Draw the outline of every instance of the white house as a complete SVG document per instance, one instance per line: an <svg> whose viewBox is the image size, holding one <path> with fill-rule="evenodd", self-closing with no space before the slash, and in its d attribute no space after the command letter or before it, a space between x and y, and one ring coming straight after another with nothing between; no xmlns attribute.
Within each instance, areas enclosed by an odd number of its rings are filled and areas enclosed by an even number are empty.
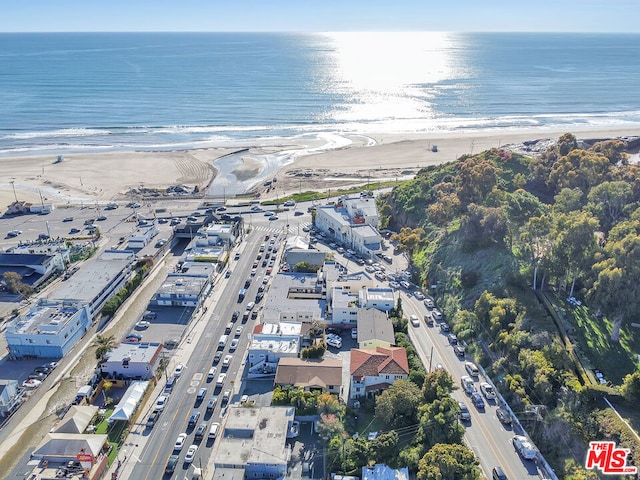
<svg viewBox="0 0 640 480"><path fill-rule="evenodd" d="M390 288L364 288L359 291L359 301L361 306L367 308L375 308L379 310L387 312L393 309L395 305L394 291Z"/></svg>
<svg viewBox="0 0 640 480"><path fill-rule="evenodd" d="M281 322L279 323L265 323L256 325L253 332L248 349L247 361L249 368L249 378L275 374L279 360L286 357L293 358L297 358L300 348L302 323L298 322Z"/></svg>
<svg viewBox="0 0 640 480"><path fill-rule="evenodd" d="M148 379L152 377L161 357L162 343L121 343L113 349L108 352L99 367L102 373L112 378L134 379Z"/></svg>
<svg viewBox="0 0 640 480"><path fill-rule="evenodd" d="M128 239L128 249L141 249L148 245L151 241L159 232L156 222L153 223L153 224L145 226L139 226L136 230Z"/></svg>

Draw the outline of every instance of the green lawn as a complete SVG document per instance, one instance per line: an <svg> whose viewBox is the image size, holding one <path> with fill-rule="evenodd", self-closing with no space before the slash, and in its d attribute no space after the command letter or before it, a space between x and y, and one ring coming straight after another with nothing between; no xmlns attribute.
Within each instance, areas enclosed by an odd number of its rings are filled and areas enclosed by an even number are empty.
<svg viewBox="0 0 640 480"><path fill-rule="evenodd" d="M637 339L634 331L627 325L623 326L620 342L612 342L609 337L612 330L612 322L605 318L599 319L585 306L575 307L570 306L559 294L555 296L549 296L565 323L565 327L571 331L569 337L574 345L578 345L577 351L585 368L597 369L601 371L606 379L617 385L621 384L625 375L634 371L637 367Z"/></svg>

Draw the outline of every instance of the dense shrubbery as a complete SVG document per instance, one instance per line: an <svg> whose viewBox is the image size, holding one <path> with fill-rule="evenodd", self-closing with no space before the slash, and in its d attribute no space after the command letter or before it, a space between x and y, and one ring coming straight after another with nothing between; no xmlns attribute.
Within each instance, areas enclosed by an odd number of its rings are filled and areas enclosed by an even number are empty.
<svg viewBox="0 0 640 480"><path fill-rule="evenodd" d="M470 344L468 350L480 359L516 411L526 411L529 405L546 405L546 422L530 432L541 446L555 444L557 431L574 431L573 445L550 460L559 473L565 468L565 455L578 459L588 441L613 435L634 451L638 445L613 427L606 414L599 410L604 404L596 404L591 412L581 408L581 395L593 389L586 384L571 340L561 331L567 327L562 319L554 323L535 293L552 288L561 300L572 295L591 305L589 329L579 333L593 336L599 347L598 368L606 369L604 347L620 359L616 367L604 372L608 379L622 379L621 365L632 369L640 342L628 323L640 321L640 295L625 295L621 302L620 292L635 292L640 281L640 166L627 163L622 141L598 142L589 150L580 149L574 136L567 134L537 160L495 149L454 162L421 170L413 181L399 186L379 201L379 209L388 227L399 232L393 241L410 255L418 273L415 282L435 286L434 293L458 336ZM623 389L628 399L637 398L640 381L630 377ZM568 461L577 476L580 468ZM575 315L566 311L565 319ZM618 402L629 401L620 395Z"/></svg>
<svg viewBox="0 0 640 480"><path fill-rule="evenodd" d="M125 284L125 286L115 295L106 302L103 307L101 313L105 316L112 316L122 304L142 282L148 271L148 267L145 263L139 269L135 276Z"/></svg>

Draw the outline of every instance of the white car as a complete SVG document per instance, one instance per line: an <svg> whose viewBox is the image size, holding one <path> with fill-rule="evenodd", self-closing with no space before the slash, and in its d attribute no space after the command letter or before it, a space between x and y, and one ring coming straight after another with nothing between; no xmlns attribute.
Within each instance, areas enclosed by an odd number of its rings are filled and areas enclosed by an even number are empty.
<svg viewBox="0 0 640 480"><path fill-rule="evenodd" d="M351 331L351 338L353 339L357 339L357 328L352 328Z"/></svg>
<svg viewBox="0 0 640 480"><path fill-rule="evenodd" d="M242 326L238 326L236 329L235 334L236 337L239 337L241 334L243 330L243 328Z"/></svg>
<svg viewBox="0 0 640 480"><path fill-rule="evenodd" d="M155 409L159 411L163 411L164 408L168 399L168 395L162 395L158 397L155 407Z"/></svg>
<svg viewBox="0 0 640 480"><path fill-rule="evenodd" d="M225 381L227 374L225 373L220 373L217 380L216 385L220 387L222 387Z"/></svg>
<svg viewBox="0 0 640 480"><path fill-rule="evenodd" d="M490 384L486 382L482 382L481 384L480 382L480 390L487 400L494 400L496 397L496 393L493 388Z"/></svg>
<svg viewBox="0 0 640 480"><path fill-rule="evenodd" d="M342 341L334 338L328 338L326 344L327 342L327 345L337 348L341 348L342 346Z"/></svg>
<svg viewBox="0 0 640 480"><path fill-rule="evenodd" d="M414 294L414 296L416 299L421 301L425 299L425 295L420 291L415 291Z"/></svg>
<svg viewBox="0 0 640 480"><path fill-rule="evenodd" d="M211 367L208 373L207 377L207 381L212 381L215 377L217 370L217 368L215 367Z"/></svg>
<svg viewBox="0 0 640 480"><path fill-rule="evenodd" d="M175 377L179 378L183 372L185 367L183 364L179 364L176 368L174 372Z"/></svg>
<svg viewBox="0 0 640 480"><path fill-rule="evenodd" d="M194 444L193 444L188 448L184 461L186 463L192 463L197 452L198 448L198 446Z"/></svg>
<svg viewBox="0 0 640 480"><path fill-rule="evenodd" d="M464 391L469 395L470 395L475 392L476 392L476 389L472 378L466 375L461 377L461 387L462 385Z"/></svg>
<svg viewBox="0 0 640 480"><path fill-rule="evenodd" d="M177 451L181 451L187 438L187 434L185 433L181 433L177 438L175 443L174 446L174 450Z"/></svg>
<svg viewBox="0 0 640 480"><path fill-rule="evenodd" d="M517 435L512 438L512 442L514 446L518 452L524 459L528 460L532 460L536 458L537 451L526 437L521 435Z"/></svg>
<svg viewBox="0 0 640 480"><path fill-rule="evenodd" d="M410 315L410 320L411 324L415 327L419 327L420 326L420 322L417 316L415 315Z"/></svg>
<svg viewBox="0 0 640 480"><path fill-rule="evenodd" d="M222 366L224 367L222 368L228 368L230 365L232 359L232 355L226 355L223 360Z"/></svg>

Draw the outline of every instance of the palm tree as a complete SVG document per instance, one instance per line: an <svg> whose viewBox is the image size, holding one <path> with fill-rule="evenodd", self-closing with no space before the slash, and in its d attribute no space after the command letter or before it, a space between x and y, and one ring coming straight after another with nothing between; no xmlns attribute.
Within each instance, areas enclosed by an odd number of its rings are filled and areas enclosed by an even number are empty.
<svg viewBox="0 0 640 480"><path fill-rule="evenodd" d="M96 347L95 355L97 360L101 360L108 351L112 349L115 345L115 338L113 335L107 336L98 334L91 345L92 347Z"/></svg>
<svg viewBox="0 0 640 480"><path fill-rule="evenodd" d="M103 383L103 387L102 391L104 398L104 405L106 406L108 402L108 398L107 395L111 389L113 387L114 383L108 380L104 380Z"/></svg>

